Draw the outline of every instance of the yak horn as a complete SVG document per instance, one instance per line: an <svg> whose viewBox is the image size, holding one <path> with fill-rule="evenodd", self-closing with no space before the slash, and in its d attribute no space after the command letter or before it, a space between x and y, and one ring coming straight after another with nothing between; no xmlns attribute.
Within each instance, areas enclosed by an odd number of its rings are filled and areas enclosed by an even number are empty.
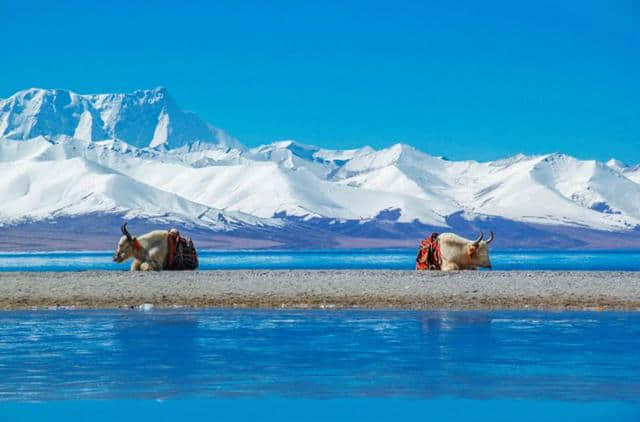
<svg viewBox="0 0 640 422"><path fill-rule="evenodd" d="M482 242L483 237L483 233L484 232L480 231L480 235L473 243L474 246L478 246L480 242L481 240Z"/></svg>
<svg viewBox="0 0 640 422"><path fill-rule="evenodd" d="M494 240L494 234L491 230L490 232L490 236L488 240L487 239L486 243L489 244Z"/></svg>
<svg viewBox="0 0 640 422"><path fill-rule="evenodd" d="M133 238L127 229L127 224L129 223L124 223L121 227L122 234L126 236L128 240L131 240Z"/></svg>

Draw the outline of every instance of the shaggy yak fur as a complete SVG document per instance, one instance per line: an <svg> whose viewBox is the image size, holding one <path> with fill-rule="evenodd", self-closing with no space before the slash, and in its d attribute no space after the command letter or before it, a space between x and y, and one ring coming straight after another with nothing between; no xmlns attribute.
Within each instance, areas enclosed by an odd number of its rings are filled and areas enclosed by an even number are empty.
<svg viewBox="0 0 640 422"><path fill-rule="evenodd" d="M131 266L131 271L159 271L163 269L168 258L169 250L168 231L164 230L156 230L145 234L139 237L134 237L128 232L126 222L121 228L123 235L120 239L115 253L113 257L114 261L120 263L128 259L133 258Z"/></svg>
<svg viewBox="0 0 640 422"><path fill-rule="evenodd" d="M488 245L495 239L492 231L490 237L487 241L483 241L483 233L481 232L479 238L475 240L470 240L457 235L453 233L443 233L438 236L442 257L442 265L441 269L444 271L467 270L474 270L480 267L491 268L491 264Z"/></svg>

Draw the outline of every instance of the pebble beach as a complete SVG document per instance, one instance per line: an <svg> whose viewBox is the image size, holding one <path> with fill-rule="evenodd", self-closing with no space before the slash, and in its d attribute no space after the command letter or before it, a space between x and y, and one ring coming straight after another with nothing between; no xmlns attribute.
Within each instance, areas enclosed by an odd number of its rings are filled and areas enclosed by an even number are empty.
<svg viewBox="0 0 640 422"><path fill-rule="evenodd" d="M521 309L572 310L640 310L640 272L508 271L429 272L371 270L239 270L235 271L169 272L138 273L106 271L74 272L0 272L0 309L62 308L121 308L184 307L309 308L427 309Z"/></svg>

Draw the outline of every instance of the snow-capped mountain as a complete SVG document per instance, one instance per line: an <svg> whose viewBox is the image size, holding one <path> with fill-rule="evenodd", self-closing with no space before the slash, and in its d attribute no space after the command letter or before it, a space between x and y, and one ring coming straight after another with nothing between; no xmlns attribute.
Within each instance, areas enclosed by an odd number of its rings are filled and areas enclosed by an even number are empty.
<svg viewBox="0 0 640 422"><path fill-rule="evenodd" d="M633 166L629 166L622 162L613 158L606 162L606 165L617 172L622 174L631 180L637 183L640 183L640 164Z"/></svg>
<svg viewBox="0 0 640 422"><path fill-rule="evenodd" d="M49 220L62 216L85 215L99 213L121 214L125 218L146 218L183 223L226 231L243 224L279 226L279 222L272 219L261 219L241 212L223 211L149 185L132 178L115 170L118 164L143 152L122 142L92 142L73 139L62 141L49 141L44 136L25 141L0 140L0 173L6 176L0 184L0 196L2 203L0 210L0 222L9 224L36 220ZM148 157L158 157L152 154Z"/></svg>
<svg viewBox="0 0 640 422"><path fill-rule="evenodd" d="M411 244L427 230L475 230L479 228L502 230L503 246L516 245L576 246L597 245L603 233L621 243L637 246L640 223L640 167L629 167L614 159L606 163L586 161L560 154L533 156L520 155L492 162L452 161L433 156L401 143L378 151L369 147L339 151L328 150L291 141L279 141L249 150L220 130L179 109L163 89L121 94L79 95L68 91L29 89L0 102L0 170L4 176L0 181L0 224L26 227L44 221L102 215L149 221L179 222L195 227L234 235L265 238L282 245L354 245L353 239L374 239L380 244ZM530 233L543 234L549 241L522 243ZM379 243L379 239L394 239L395 243Z"/></svg>
<svg viewBox="0 0 640 422"><path fill-rule="evenodd" d="M12 139L29 139L38 136L43 136L54 139L71 138L92 141L108 139L119 139L139 148L163 146L167 148L175 148L199 141L211 142L224 147L242 148L240 144L221 130L203 121L194 114L180 110L164 89L139 90L129 94L115 94L81 95L65 90L50 90L33 88L16 93L8 99L0 100L0 137Z"/></svg>

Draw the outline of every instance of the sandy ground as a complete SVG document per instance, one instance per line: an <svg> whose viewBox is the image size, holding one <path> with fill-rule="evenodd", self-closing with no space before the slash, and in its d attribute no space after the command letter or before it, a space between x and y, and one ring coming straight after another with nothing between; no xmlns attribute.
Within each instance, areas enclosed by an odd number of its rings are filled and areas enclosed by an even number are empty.
<svg viewBox="0 0 640 422"><path fill-rule="evenodd" d="M110 272L24 273L0 273L0 308L9 309L41 307L73 306L80 308L113 308L136 307L146 303L159 307L185 306L190 307L361 308L454 309L615 309L640 310L640 272L523 272L519 271L463 272L455 273L400 271L217 271L144 273Z"/></svg>

